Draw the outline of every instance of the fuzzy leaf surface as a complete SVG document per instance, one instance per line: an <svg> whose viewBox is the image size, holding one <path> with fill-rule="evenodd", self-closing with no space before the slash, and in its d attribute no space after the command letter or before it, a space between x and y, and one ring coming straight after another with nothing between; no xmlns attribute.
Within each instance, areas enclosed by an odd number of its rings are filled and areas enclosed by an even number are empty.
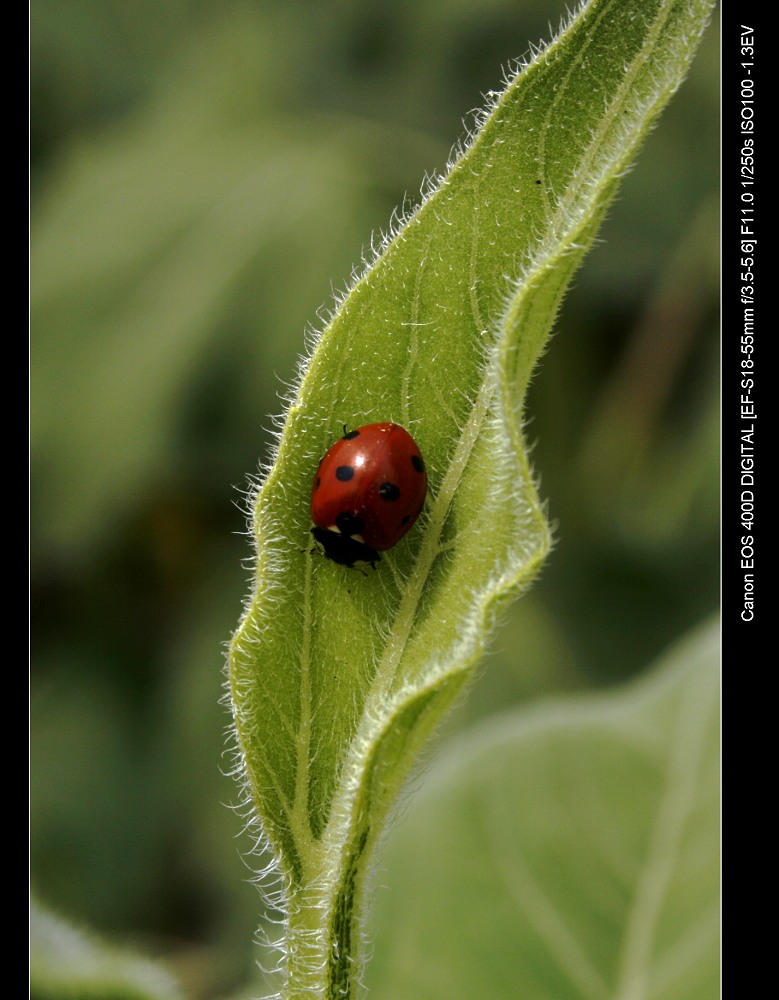
<svg viewBox="0 0 779 1000"><path fill-rule="evenodd" d="M712 6L702 0L594 0L579 10L556 40L510 80L446 175L396 231L341 302L308 361L285 421L274 462L253 500L253 529L257 545L255 586L230 651L229 676L237 734L248 789L283 877L291 938L288 996L350 995L368 860L384 820L420 749L472 675L502 603L531 583L549 548L549 533L533 483L521 428L522 405L529 378L546 342L563 295L639 143L685 74ZM388 420L403 424L418 441L428 467L431 494L418 525L364 577L311 553L309 499L317 463L345 426Z"/></svg>

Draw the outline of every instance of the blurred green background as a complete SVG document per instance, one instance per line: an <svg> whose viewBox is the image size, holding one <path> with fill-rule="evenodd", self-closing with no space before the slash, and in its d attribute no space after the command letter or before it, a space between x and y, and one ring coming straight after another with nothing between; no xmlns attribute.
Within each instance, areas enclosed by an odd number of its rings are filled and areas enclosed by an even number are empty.
<svg viewBox="0 0 779 1000"><path fill-rule="evenodd" d="M262 906L240 852L246 848L225 734L230 718L221 701L223 651L248 589L250 549L242 510L248 477L268 455L273 423L293 382L305 340L395 208L416 197L426 173L440 170L485 93L500 85L503 67L556 27L564 8L554 0L428 0L424 3L278 0L134 0L34 0L31 7L32 199L31 521L32 525L31 854L33 889L44 902L71 920L164 957L196 998L225 996L252 978ZM450 723L451 731L511 705L559 691L611 684L640 671L674 639L716 609L718 598L718 36L712 25L687 82L647 143L569 297L529 397L527 434L558 543L535 590L511 609L469 700Z"/></svg>

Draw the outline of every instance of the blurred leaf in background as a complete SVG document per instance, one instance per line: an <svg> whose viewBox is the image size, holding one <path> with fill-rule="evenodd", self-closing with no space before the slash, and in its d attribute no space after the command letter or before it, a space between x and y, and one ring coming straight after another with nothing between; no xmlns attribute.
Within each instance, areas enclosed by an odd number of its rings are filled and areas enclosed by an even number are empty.
<svg viewBox="0 0 779 1000"><path fill-rule="evenodd" d="M241 857L240 820L223 803L236 801L223 751L227 715L221 707L223 644L235 625L246 585L241 490L269 449L269 430L318 310L346 283L369 238L446 158L469 113L500 80L500 69L564 14L552 0L406 3L235 2L35 0L31 8L32 81L32 595L33 623L31 803L33 883L42 900L77 921L171 957L193 997L219 997L251 978L260 902ZM451 728L552 691L603 685L637 672L674 639L716 608L718 596L717 145L718 37L712 26L686 83L647 145L563 310L555 338L532 388L528 413L536 467L559 542L535 591L512 609L480 680Z"/></svg>
<svg viewBox="0 0 779 1000"><path fill-rule="evenodd" d="M367 972L369 996L382 1000L411 995L417 1000L469 1000L473 997L510 998L658 997L667 1000L712 1000L719 995L719 623L715 621L685 637L647 676L619 688L498 715L449 746L449 754L427 776L402 825L390 835L374 919L375 957Z"/></svg>

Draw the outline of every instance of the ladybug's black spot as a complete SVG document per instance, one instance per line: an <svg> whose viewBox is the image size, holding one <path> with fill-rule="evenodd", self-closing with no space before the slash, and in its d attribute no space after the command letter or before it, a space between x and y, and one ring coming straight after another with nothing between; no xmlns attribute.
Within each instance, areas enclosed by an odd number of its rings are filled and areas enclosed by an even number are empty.
<svg viewBox="0 0 779 1000"><path fill-rule="evenodd" d="M315 481L314 490L318 489L321 483L321 477L317 476Z"/></svg>
<svg viewBox="0 0 779 1000"><path fill-rule="evenodd" d="M347 432L345 426L344 428L345 432L343 436L343 440L351 440L360 435L360 431L356 429Z"/></svg>
<svg viewBox="0 0 779 1000"><path fill-rule="evenodd" d="M411 521L411 515L406 515L402 518L401 522L401 526L405 526L407 524Z"/></svg>
<svg viewBox="0 0 779 1000"><path fill-rule="evenodd" d="M338 528L343 535L349 536L360 535L364 527L364 521L359 517L348 512L340 512L336 518L336 524Z"/></svg>
<svg viewBox="0 0 779 1000"><path fill-rule="evenodd" d="M419 473L424 472L425 468L424 461L420 455L415 454L411 456L411 462L414 469Z"/></svg>
<svg viewBox="0 0 779 1000"><path fill-rule="evenodd" d="M339 481L345 482L349 481L353 478L355 471L353 467L344 465L337 468L335 473L336 477Z"/></svg>
<svg viewBox="0 0 779 1000"><path fill-rule="evenodd" d="M380 485L378 492L381 498L387 501L396 501L400 496L400 489L396 484L389 482L385 482Z"/></svg>

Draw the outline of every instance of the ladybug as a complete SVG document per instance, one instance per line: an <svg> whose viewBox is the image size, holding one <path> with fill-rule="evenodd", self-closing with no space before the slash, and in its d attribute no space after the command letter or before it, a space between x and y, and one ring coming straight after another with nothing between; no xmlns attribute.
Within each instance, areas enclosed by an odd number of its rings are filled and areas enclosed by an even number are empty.
<svg viewBox="0 0 779 1000"><path fill-rule="evenodd" d="M380 559L379 552L393 547L411 528L421 512L427 492L427 475L420 449L409 433L397 423L383 422L363 426L350 431L332 445L320 462L314 480L311 499L312 535L325 555L336 563L349 567L370 564L373 568Z"/></svg>

